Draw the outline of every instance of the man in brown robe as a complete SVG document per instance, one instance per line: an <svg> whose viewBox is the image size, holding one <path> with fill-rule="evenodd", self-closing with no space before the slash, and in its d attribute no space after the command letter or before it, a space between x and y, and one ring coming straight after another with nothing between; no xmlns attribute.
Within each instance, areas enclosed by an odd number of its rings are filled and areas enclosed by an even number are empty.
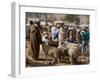
<svg viewBox="0 0 100 80"><path fill-rule="evenodd" d="M36 22L33 23L33 21L30 21L30 54L32 58L36 60L37 58L38 60L39 55L40 45L42 42L41 35L39 30L40 24L39 26L39 21L38 23Z"/></svg>

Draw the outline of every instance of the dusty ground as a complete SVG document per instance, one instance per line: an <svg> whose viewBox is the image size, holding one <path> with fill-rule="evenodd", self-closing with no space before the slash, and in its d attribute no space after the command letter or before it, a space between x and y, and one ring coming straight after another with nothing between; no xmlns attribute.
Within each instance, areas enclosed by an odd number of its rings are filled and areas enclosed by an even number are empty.
<svg viewBox="0 0 100 80"><path fill-rule="evenodd" d="M66 61L63 61L59 63L53 64L52 65L52 61L47 59L45 59L45 56L43 51L40 51L39 58L38 60L34 60L28 55L29 49L29 43L30 42L26 41L26 45L27 43L26 48L26 67L35 67L39 66L37 67L44 66L56 66L67 65L71 65L68 58L66 58ZM74 65L80 65L89 64L90 60L89 62L89 54L80 54L82 55L78 57L80 58L78 58L76 64Z"/></svg>

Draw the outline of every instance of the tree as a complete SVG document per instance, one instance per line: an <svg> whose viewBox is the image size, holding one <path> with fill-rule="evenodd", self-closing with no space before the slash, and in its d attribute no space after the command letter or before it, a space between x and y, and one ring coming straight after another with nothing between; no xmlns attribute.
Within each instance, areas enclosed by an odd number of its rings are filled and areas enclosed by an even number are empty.
<svg viewBox="0 0 100 80"><path fill-rule="evenodd" d="M52 22L56 20L55 16L53 15L55 14L49 14L47 17L48 21Z"/></svg>
<svg viewBox="0 0 100 80"><path fill-rule="evenodd" d="M65 15L64 20L70 22L68 23L73 23L73 22L78 25L79 25L80 21L79 16L77 15L67 14L69 15Z"/></svg>

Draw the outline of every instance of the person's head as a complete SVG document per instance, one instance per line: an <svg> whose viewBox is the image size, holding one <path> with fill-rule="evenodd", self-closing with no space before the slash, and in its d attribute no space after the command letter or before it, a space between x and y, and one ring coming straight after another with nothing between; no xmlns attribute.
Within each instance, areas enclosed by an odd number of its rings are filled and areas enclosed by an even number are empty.
<svg viewBox="0 0 100 80"><path fill-rule="evenodd" d="M61 25L57 24L57 28L60 28L60 26Z"/></svg>
<svg viewBox="0 0 100 80"><path fill-rule="evenodd" d="M60 28L64 28L64 23L61 23L60 26Z"/></svg>
<svg viewBox="0 0 100 80"><path fill-rule="evenodd" d="M64 25L64 23L60 23L60 26L63 27Z"/></svg>
<svg viewBox="0 0 100 80"><path fill-rule="evenodd" d="M34 26L39 27L40 26L40 22L34 21Z"/></svg>
<svg viewBox="0 0 100 80"><path fill-rule="evenodd" d="M78 33L79 34L80 34L79 30Z"/></svg>
<svg viewBox="0 0 100 80"><path fill-rule="evenodd" d="M87 29L83 29L85 33L86 31L87 33Z"/></svg>
<svg viewBox="0 0 100 80"><path fill-rule="evenodd" d="M36 22L34 22L34 26L37 27L38 27L38 26Z"/></svg>
<svg viewBox="0 0 100 80"><path fill-rule="evenodd" d="M51 22L53 23L53 26L57 26L56 25L55 21Z"/></svg>
<svg viewBox="0 0 100 80"><path fill-rule="evenodd" d="M31 25L33 25L33 21L31 19L29 23Z"/></svg>
<svg viewBox="0 0 100 80"><path fill-rule="evenodd" d="M40 26L40 21L38 21L36 22L37 26Z"/></svg>
<svg viewBox="0 0 100 80"><path fill-rule="evenodd" d="M40 25L40 19L38 17L36 20L36 23L39 27Z"/></svg>
<svg viewBox="0 0 100 80"><path fill-rule="evenodd" d="M43 36L47 39L48 37L48 33L47 32L43 32Z"/></svg>

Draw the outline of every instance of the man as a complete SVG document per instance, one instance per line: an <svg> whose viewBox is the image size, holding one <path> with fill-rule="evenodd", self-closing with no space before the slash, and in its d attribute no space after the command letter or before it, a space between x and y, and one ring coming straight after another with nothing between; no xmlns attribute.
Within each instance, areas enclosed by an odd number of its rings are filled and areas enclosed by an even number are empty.
<svg viewBox="0 0 100 80"><path fill-rule="evenodd" d="M59 34L59 30L60 26L61 25L57 24L57 27L55 31L55 40L57 38L58 39Z"/></svg>
<svg viewBox="0 0 100 80"><path fill-rule="evenodd" d="M63 25L63 23L60 27L59 31L59 35L58 40L59 38L59 44L58 48L60 48L65 39L65 33Z"/></svg>
<svg viewBox="0 0 100 80"><path fill-rule="evenodd" d="M55 38L55 31L57 28L54 24L51 29L52 39L53 42Z"/></svg>
<svg viewBox="0 0 100 80"><path fill-rule="evenodd" d="M83 52L87 53L87 50L89 42L89 31L87 31L87 29L82 30L84 31L82 34L82 53L85 53Z"/></svg>
<svg viewBox="0 0 100 80"><path fill-rule="evenodd" d="M39 30L40 24L39 26L39 22L40 21L36 22L33 23L32 19L30 22L30 53L33 59L37 60L39 56L40 47L40 43L41 45L42 43L41 35Z"/></svg>
<svg viewBox="0 0 100 80"><path fill-rule="evenodd" d="M69 43L74 43L75 42L73 38L73 31L71 29L69 32L69 36L67 40Z"/></svg>

